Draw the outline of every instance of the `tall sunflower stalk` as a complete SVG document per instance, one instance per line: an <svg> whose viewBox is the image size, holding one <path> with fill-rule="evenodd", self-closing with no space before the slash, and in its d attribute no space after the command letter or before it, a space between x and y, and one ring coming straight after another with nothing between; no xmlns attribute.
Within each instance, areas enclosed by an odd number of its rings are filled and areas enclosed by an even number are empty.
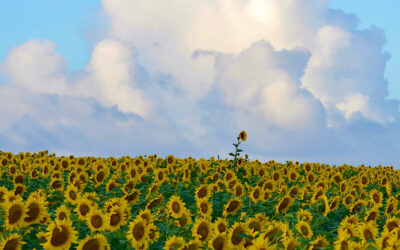
<svg viewBox="0 0 400 250"><path fill-rule="evenodd" d="M240 155L240 151L241 153L243 150L239 148L240 143L246 141L247 137L247 133L243 130L242 130L237 138L237 143L235 144L234 142L233 144L235 147L235 153L230 153L228 154L234 157L234 159L230 161L233 162L233 166L236 167L237 165L237 160Z"/></svg>

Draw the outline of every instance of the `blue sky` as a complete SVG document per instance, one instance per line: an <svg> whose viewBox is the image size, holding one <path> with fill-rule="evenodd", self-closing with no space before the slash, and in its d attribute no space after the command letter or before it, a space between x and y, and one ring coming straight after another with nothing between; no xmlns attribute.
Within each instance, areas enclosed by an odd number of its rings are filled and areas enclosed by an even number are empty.
<svg viewBox="0 0 400 250"><path fill-rule="evenodd" d="M205 157L218 154L227 157L236 134L243 129L248 132L248 140L242 146L252 159L285 161L292 160L375 165L385 164L398 166L400 143L400 120L399 116L400 82L400 32L394 24L400 21L396 12L400 5L399 1L345 0L320 1L314 0L299 0L283 6L279 0L261 0L222 2L214 5L209 1L194 0L190 3L165 0L136 1L122 0L52 1L48 0L30 1L0 1L0 111L3 115L0 125L0 150L14 152L47 150L61 154L108 156L150 154Z"/></svg>

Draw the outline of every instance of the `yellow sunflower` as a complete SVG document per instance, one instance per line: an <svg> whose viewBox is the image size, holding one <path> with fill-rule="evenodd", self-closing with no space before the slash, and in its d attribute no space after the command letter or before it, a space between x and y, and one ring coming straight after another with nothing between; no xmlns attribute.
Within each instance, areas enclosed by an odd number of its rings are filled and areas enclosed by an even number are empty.
<svg viewBox="0 0 400 250"><path fill-rule="evenodd" d="M364 218L365 222L374 221L376 221L378 218L380 214L380 212L378 208L376 207L371 208L370 210L366 211L365 217Z"/></svg>
<svg viewBox="0 0 400 250"><path fill-rule="evenodd" d="M241 208L242 204L242 200L234 197L224 206L223 216L226 217L234 214Z"/></svg>
<svg viewBox="0 0 400 250"><path fill-rule="evenodd" d="M259 202L263 197L263 192L261 188L257 186L258 187L253 188L250 194L250 197L251 199L255 204Z"/></svg>
<svg viewBox="0 0 400 250"><path fill-rule="evenodd" d="M185 244L185 241L183 237L179 236L177 236L173 235L172 237L171 235L165 243L164 250L174 250L183 248Z"/></svg>
<svg viewBox="0 0 400 250"><path fill-rule="evenodd" d="M147 243L148 232L148 228L146 225L146 221L141 217L136 217L134 221L132 221L129 225L129 229L127 233L127 239L129 239L133 248L138 248L142 245Z"/></svg>
<svg viewBox="0 0 400 250"><path fill-rule="evenodd" d="M377 190L376 191L375 189L370 192L370 202L374 205L372 206L376 206L378 208L382 206L383 198L383 194Z"/></svg>
<svg viewBox="0 0 400 250"><path fill-rule="evenodd" d="M25 226L24 217L26 212L26 208L24 204L21 200L17 199L13 201L6 203L4 208L5 210L5 214L4 218L5 218L4 222L6 230L11 231L21 226Z"/></svg>
<svg viewBox="0 0 400 250"><path fill-rule="evenodd" d="M310 241L310 245L309 250L325 249L329 244L329 243L323 235L318 235L316 239L311 242Z"/></svg>
<svg viewBox="0 0 400 250"><path fill-rule="evenodd" d="M70 220L70 214L71 216L70 210L65 206L67 205L62 205L56 209L55 212L56 217L55 220Z"/></svg>
<svg viewBox="0 0 400 250"><path fill-rule="evenodd" d="M192 233L193 237L198 239L202 242L207 242L210 237L212 233L212 223L208 220L204 218L198 218L192 228Z"/></svg>
<svg viewBox="0 0 400 250"><path fill-rule="evenodd" d="M113 207L110 213L109 212L108 229L112 232L114 232L119 230L122 225L125 225L125 219L123 211L123 208L119 207Z"/></svg>
<svg viewBox="0 0 400 250"><path fill-rule="evenodd" d="M181 217L182 217L184 210L185 203L182 201L181 200L179 196L175 195L172 195L167 205L168 209L168 213L174 218L177 219Z"/></svg>
<svg viewBox="0 0 400 250"><path fill-rule="evenodd" d="M72 226L72 221L55 221L49 225L47 229L46 238L46 242L42 243L43 248L45 249L60 250L65 249L69 249L71 245L71 243L76 242L78 238L77 236L77 232Z"/></svg>
<svg viewBox="0 0 400 250"><path fill-rule="evenodd" d="M80 241L78 247L77 245L77 250L101 250L110 249L110 247L105 236L99 233L92 236L88 235L82 240Z"/></svg>
<svg viewBox="0 0 400 250"><path fill-rule="evenodd" d="M149 239L151 244L152 244L158 240L160 236L160 234L158 230L158 227L153 223L149 223L147 224L148 232L148 239Z"/></svg>
<svg viewBox="0 0 400 250"><path fill-rule="evenodd" d="M2 240L0 244L0 249L8 250L21 250L23 244L25 244L26 243L22 241L22 236L17 233L14 233L10 235Z"/></svg>
<svg viewBox="0 0 400 250"><path fill-rule="evenodd" d="M249 235L251 233L246 225L247 224L235 222L229 231L228 237L228 241L229 249L243 249L246 242L246 239L242 236L241 235L245 234Z"/></svg>
<svg viewBox="0 0 400 250"><path fill-rule="evenodd" d="M296 228L298 232L303 238L307 239L311 239L313 235L313 232L311 228L309 223L304 221L300 221L296 224Z"/></svg>
<svg viewBox="0 0 400 250"><path fill-rule="evenodd" d="M213 234L213 235L208 242L208 245L210 249L227 250L228 250L228 244L226 232L222 232L224 233L219 233Z"/></svg>
<svg viewBox="0 0 400 250"><path fill-rule="evenodd" d="M244 142L245 140L246 142L247 137L247 133L243 130L239 133L239 139Z"/></svg>
<svg viewBox="0 0 400 250"><path fill-rule="evenodd" d="M378 234L378 228L375 222L373 221L369 221L371 222L363 223L358 227L359 233L359 234L361 237L362 242L365 244L367 244L367 242L371 240L375 240Z"/></svg>
<svg viewBox="0 0 400 250"><path fill-rule="evenodd" d="M197 249L201 249L202 245L202 242L201 241L197 239L193 239L194 240L190 240L188 243L187 242L183 248L181 248L182 250Z"/></svg>
<svg viewBox="0 0 400 250"><path fill-rule="evenodd" d="M25 204L26 208L26 215L24 218L24 222L28 225L32 225L38 223L43 217L47 212L47 210L45 206L45 201L44 201L40 198L30 196L26 202Z"/></svg>
<svg viewBox="0 0 400 250"><path fill-rule="evenodd" d="M204 217L210 220L211 220L212 206L211 202L210 204L206 199L200 199L202 200L198 200L197 203L198 210L201 217Z"/></svg>
<svg viewBox="0 0 400 250"><path fill-rule="evenodd" d="M78 201L80 197L79 192L79 191L76 187L72 185L68 185L67 189L65 191L64 195L69 203L74 205L77 204Z"/></svg>
<svg viewBox="0 0 400 250"><path fill-rule="evenodd" d="M141 193L139 192L141 191L135 188L132 189L132 190L123 197L128 203L129 205L136 204L138 201L139 203Z"/></svg>
<svg viewBox="0 0 400 250"><path fill-rule="evenodd" d="M104 214L101 210L97 209L91 209L89 213L87 214L86 218L86 222L91 232L102 231L106 230L108 226L108 222L110 221L109 216L108 214Z"/></svg>
<svg viewBox="0 0 400 250"><path fill-rule="evenodd" d="M275 209L276 209L276 214L281 213L285 214L288 210L292 204L293 202L293 200L290 195L286 195L282 197L280 201L277 205Z"/></svg>
<svg viewBox="0 0 400 250"><path fill-rule="evenodd" d="M189 210L185 208L183 214L183 216L176 220L178 221L174 222L176 223L178 227L186 227L192 224L193 224L190 211Z"/></svg>
<svg viewBox="0 0 400 250"><path fill-rule="evenodd" d="M211 189L209 185L205 184L203 184L195 190L195 199L197 200L204 199L208 200L211 195Z"/></svg>
<svg viewBox="0 0 400 250"><path fill-rule="evenodd" d="M86 220L88 213L92 212L90 211L96 208L93 206L91 201L86 199L80 198L77 203L75 210L77 213L80 220Z"/></svg>

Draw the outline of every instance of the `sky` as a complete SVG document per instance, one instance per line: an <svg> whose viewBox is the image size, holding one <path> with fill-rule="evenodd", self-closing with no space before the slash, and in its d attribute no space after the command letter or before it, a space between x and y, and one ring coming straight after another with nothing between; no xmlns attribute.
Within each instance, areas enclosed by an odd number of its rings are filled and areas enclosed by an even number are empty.
<svg viewBox="0 0 400 250"><path fill-rule="evenodd" d="M400 168L400 120L399 111L400 89L400 60L400 31L396 28L399 18L395 10L399 9L400 2L395 0L378 1L368 0L241 0L94 0L80 1L20 0L0 2L0 147L3 152L36 152L46 149L59 155L115 157L156 154L162 157L172 154L181 158L191 156L197 159L214 157L228 158L240 131L245 130L249 136L240 146L251 160L270 161L292 161L375 166L380 164Z"/></svg>

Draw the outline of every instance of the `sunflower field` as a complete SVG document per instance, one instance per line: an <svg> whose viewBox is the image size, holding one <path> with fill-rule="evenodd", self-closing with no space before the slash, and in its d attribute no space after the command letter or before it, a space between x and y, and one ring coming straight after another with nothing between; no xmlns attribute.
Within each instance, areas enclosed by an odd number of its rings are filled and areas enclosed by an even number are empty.
<svg viewBox="0 0 400 250"><path fill-rule="evenodd" d="M233 159L195 159L191 157L180 159L170 155L165 159L156 155L132 157L124 156L118 159L111 157L107 158L63 156L57 157L46 150L38 153L21 153L17 155L0 151L0 249L83 249L87 250L124 249L219 249L336 249L396 249L400 244L400 215L398 204L400 199L399 172L391 167L342 166L331 166L319 163L302 163L289 161L285 163L250 161L247 155L241 156L240 143L246 141L247 135L244 130L238 135L234 153L230 153Z"/></svg>

